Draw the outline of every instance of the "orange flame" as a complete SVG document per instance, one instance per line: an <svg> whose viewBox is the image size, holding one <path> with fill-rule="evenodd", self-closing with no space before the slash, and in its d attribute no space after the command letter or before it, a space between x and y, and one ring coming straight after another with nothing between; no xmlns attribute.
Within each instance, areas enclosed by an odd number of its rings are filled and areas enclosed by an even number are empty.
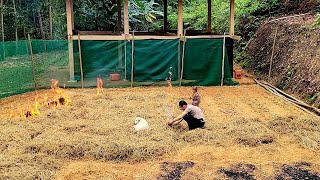
<svg viewBox="0 0 320 180"><path fill-rule="evenodd" d="M51 80L51 89L59 94L63 91L59 88L59 86L58 85L59 81L55 79L51 79L50 82Z"/></svg>
<svg viewBox="0 0 320 180"><path fill-rule="evenodd" d="M40 112L38 108L39 104L38 101L38 97L35 98L34 106L34 110L31 110L31 115L34 116L40 115Z"/></svg>
<svg viewBox="0 0 320 180"><path fill-rule="evenodd" d="M102 93L103 93L103 82L101 78L100 79L100 74L98 78L97 76L97 95L98 95Z"/></svg>

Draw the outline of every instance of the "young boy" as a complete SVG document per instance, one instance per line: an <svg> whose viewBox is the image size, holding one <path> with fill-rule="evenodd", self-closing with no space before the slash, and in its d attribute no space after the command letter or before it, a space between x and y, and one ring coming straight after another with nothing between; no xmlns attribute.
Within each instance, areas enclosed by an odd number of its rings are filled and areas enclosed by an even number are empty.
<svg viewBox="0 0 320 180"><path fill-rule="evenodd" d="M192 105L197 106L199 106L200 102L200 96L198 92L198 90L196 86L193 86L192 88L193 92L192 97L189 98L193 100Z"/></svg>

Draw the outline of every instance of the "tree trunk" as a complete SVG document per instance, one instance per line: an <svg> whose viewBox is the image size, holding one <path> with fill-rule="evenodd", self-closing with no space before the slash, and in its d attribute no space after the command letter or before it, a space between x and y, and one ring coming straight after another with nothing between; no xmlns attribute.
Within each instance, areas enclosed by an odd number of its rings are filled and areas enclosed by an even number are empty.
<svg viewBox="0 0 320 180"><path fill-rule="evenodd" d="M1 30L2 34L1 32L2 36L2 45L3 59L4 61L5 55L5 51L4 38L5 40L4 33L4 24L3 9L4 9L3 6L3 0L1 0L0 4L1 6Z"/></svg>
<svg viewBox="0 0 320 180"><path fill-rule="evenodd" d="M50 35L50 39L53 39L53 29L52 14L52 7L50 4L49 9L49 27Z"/></svg>
<svg viewBox="0 0 320 180"><path fill-rule="evenodd" d="M13 4L14 14L15 17L14 18L15 34L16 46L16 57L18 53L18 35L17 20L17 13L16 9L15 0L13 0Z"/></svg>
<svg viewBox="0 0 320 180"><path fill-rule="evenodd" d="M43 26L42 16L41 15L40 10L38 11L39 21L40 31L42 39L45 39L45 36Z"/></svg>

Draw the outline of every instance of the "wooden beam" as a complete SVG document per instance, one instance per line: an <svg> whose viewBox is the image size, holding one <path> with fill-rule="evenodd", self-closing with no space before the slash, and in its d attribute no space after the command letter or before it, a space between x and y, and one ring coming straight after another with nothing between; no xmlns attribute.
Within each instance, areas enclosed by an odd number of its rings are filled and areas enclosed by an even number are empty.
<svg viewBox="0 0 320 180"><path fill-rule="evenodd" d="M167 23L168 25L167 21L168 23L167 16L167 7L168 5L167 0L163 0L163 9L164 13L163 20L163 30L166 31L167 29Z"/></svg>
<svg viewBox="0 0 320 180"><path fill-rule="evenodd" d="M74 81L74 64L73 47L73 33L72 14L72 0L66 0L66 4L67 22L67 29L68 43L69 61L69 65L70 81Z"/></svg>
<svg viewBox="0 0 320 180"><path fill-rule="evenodd" d="M118 23L117 32L120 33L121 31L122 24L121 13L121 0L117 0L117 4L118 18Z"/></svg>
<svg viewBox="0 0 320 180"><path fill-rule="evenodd" d="M127 35L129 34L129 17L128 4L128 0L124 0L124 34Z"/></svg>
<svg viewBox="0 0 320 180"><path fill-rule="evenodd" d="M183 34L183 4L182 0L178 0L178 25L177 30L178 28L177 34L178 36L182 36Z"/></svg>
<svg viewBox="0 0 320 180"><path fill-rule="evenodd" d="M230 28L229 33L230 35L234 35L234 1L236 0L230 0Z"/></svg>
<svg viewBox="0 0 320 180"><path fill-rule="evenodd" d="M129 35L125 36L125 34L119 35L82 35L81 33L81 40L129 40L133 39L132 35ZM208 39L221 39L225 37L227 38L231 38L237 40L241 39L240 36L220 35L199 35L197 36L186 36L186 38L191 39L203 39L201 38ZM167 39L177 39L181 37L179 36L139 36L135 35L135 40L154 39L164 40ZM77 40L78 36L74 35L73 38L73 40Z"/></svg>
<svg viewBox="0 0 320 180"><path fill-rule="evenodd" d="M212 16L212 10L211 6L212 6L211 0L207 0L208 2L208 25L207 25L209 33L210 32L212 32L211 18Z"/></svg>

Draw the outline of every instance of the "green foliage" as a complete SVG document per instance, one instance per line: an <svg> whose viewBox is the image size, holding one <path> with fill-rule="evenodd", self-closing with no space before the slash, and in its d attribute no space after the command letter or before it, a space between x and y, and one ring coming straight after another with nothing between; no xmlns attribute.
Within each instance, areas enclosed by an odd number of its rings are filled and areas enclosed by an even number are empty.
<svg viewBox="0 0 320 180"><path fill-rule="evenodd" d="M10 1L4 1L4 5L0 9L4 13L5 35L5 40L10 41L15 40L15 28L18 28L18 35L19 39L24 39L29 32L35 38L45 38L64 39L66 36L66 21L65 0L28 0L28 1L14 0ZM117 4L115 0L74 0L74 10L75 30L117 31ZM309 11L319 5L318 0L295 1L290 0L286 1L280 0L258 0L254 1L248 0L237 0L235 6L235 19L236 31L239 31L243 24L241 24L241 19L246 18L250 21L255 19L257 15L263 15L275 11L287 11L294 10ZM129 20L131 29L139 31L149 31L160 30L163 25L163 0L129 0ZM203 30L207 29L207 0L185 0L183 5L184 19L184 27L189 29L198 30ZM212 28L215 33L223 33L229 31L229 9L230 1L212 0ZM168 29L177 29L177 1L168 1ZM53 37L50 37L49 24L49 6L52 6L53 30ZM319 28L319 17L314 26ZM16 10L14 14L14 6Z"/></svg>
<svg viewBox="0 0 320 180"><path fill-rule="evenodd" d="M153 0L148 1L144 0L133 0L129 1L129 19L130 25L132 29L137 30L145 31L159 29L161 26L162 21L159 20L161 20L163 16L162 7L157 3Z"/></svg>
<svg viewBox="0 0 320 180"><path fill-rule="evenodd" d="M316 29L320 28L320 14L317 14L315 22L312 24L312 29Z"/></svg>

